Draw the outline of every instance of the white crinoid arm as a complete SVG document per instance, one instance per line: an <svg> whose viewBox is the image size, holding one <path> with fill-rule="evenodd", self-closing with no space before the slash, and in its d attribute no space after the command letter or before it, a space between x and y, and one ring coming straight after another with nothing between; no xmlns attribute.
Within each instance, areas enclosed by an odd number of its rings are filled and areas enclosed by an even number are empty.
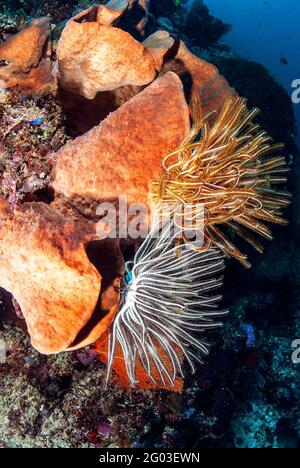
<svg viewBox="0 0 300 468"><path fill-rule="evenodd" d="M199 355L208 353L208 344L199 339L199 334L208 328L221 326L213 320L227 312L215 310L221 297L209 294L223 284L220 274L224 267L224 256L215 248L201 253L188 243L178 245L176 238L177 234L174 223L168 220L160 226L156 223L134 257L130 283L126 286L120 306L110 330L108 358L107 384L111 374L117 346L121 348L129 380L133 386L138 383L136 372L137 361L139 362L152 382L157 383L153 376L153 368L164 386L167 381L173 386L178 375L183 377L182 360L183 355L194 371L193 361L201 361ZM166 367L166 357L169 363Z"/></svg>

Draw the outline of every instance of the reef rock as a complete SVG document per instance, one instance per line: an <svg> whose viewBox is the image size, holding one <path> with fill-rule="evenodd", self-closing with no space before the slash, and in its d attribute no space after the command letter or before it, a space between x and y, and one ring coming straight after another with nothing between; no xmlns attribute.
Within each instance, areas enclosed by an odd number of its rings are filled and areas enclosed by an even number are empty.
<svg viewBox="0 0 300 468"><path fill-rule="evenodd" d="M0 286L11 293L18 302L25 318L33 346L39 351L46 354L55 353L65 350L73 343L78 334L91 318L98 300L101 283L101 276L89 260L84 247L93 237L94 226L87 224L69 222L58 212L44 203L25 203L12 213L7 204L1 199L0 204L1 221L0 226Z"/></svg>
<svg viewBox="0 0 300 468"><path fill-rule="evenodd" d="M162 158L165 154L178 146L190 128L189 111L184 95L181 80L173 73L167 73L121 107L107 118L98 126L62 147L56 155L56 164L52 186L57 193L69 198L83 197L91 198L95 200L110 200L126 194L129 202L149 204L149 189L151 181L160 175Z"/></svg>
<svg viewBox="0 0 300 468"><path fill-rule="evenodd" d="M11 88L17 86L25 92L38 91L51 85L52 79L51 49L50 36L50 20L47 18L40 18L34 20L26 25L20 32L9 39L0 46L0 87Z"/></svg>
<svg viewBox="0 0 300 468"><path fill-rule="evenodd" d="M152 56L142 44L137 41L128 33L119 28L112 27L112 13L107 6L94 6L76 16L68 22L63 32L57 48L57 73L59 84L64 90L81 95L89 99L94 99L98 92L110 91L126 85L139 86L146 85L153 81L156 75L155 62ZM120 10L114 10L114 15L117 11L116 20L120 15Z"/></svg>

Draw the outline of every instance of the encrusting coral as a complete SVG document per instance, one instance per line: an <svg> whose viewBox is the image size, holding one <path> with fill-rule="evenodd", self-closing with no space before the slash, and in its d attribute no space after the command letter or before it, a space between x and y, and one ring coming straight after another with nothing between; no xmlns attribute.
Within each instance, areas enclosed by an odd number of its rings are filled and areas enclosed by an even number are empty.
<svg viewBox="0 0 300 468"><path fill-rule="evenodd" d="M53 155L66 142L67 138L64 129L64 118L62 108L50 93L26 97L16 90L2 89L0 93L0 193L13 207L27 196L45 187L49 182L52 169L55 161Z"/></svg>
<svg viewBox="0 0 300 468"><path fill-rule="evenodd" d="M199 100L194 101L194 124L190 133L176 150L168 154L163 161L163 174L159 181L153 183L153 196L156 203L169 205L180 204L194 206L194 212L200 206L204 206L204 226L205 244L203 249L208 249L212 246L217 246L229 255L234 256L246 266L250 266L246 255L242 254L219 228L218 224L225 224L261 252L263 248L248 231L253 231L268 239L272 239L271 231L263 222L286 224L282 216L282 209L290 203L290 194L285 191L278 191L272 186L286 182L285 174L288 170L285 159L276 155L270 158L270 153L277 151L281 145L272 145L270 137L252 121L259 110L247 111L245 99L235 98L226 101L222 110L213 126L209 126L208 115L203 114Z"/></svg>

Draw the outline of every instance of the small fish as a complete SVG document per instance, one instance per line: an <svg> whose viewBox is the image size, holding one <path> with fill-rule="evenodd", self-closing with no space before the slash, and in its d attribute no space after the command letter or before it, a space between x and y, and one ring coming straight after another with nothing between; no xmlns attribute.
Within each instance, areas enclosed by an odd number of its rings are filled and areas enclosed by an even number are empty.
<svg viewBox="0 0 300 468"><path fill-rule="evenodd" d="M249 349L253 348L255 341L255 334L254 327L250 324L244 324L243 323L242 328L245 332L247 336L246 347Z"/></svg>
<svg viewBox="0 0 300 468"><path fill-rule="evenodd" d="M42 125L43 121L41 120L43 119L37 118L36 119L29 121L29 124L33 126L38 126Z"/></svg>
<svg viewBox="0 0 300 468"><path fill-rule="evenodd" d="M280 60L280 62L286 66L288 65L288 61L285 57L281 57Z"/></svg>

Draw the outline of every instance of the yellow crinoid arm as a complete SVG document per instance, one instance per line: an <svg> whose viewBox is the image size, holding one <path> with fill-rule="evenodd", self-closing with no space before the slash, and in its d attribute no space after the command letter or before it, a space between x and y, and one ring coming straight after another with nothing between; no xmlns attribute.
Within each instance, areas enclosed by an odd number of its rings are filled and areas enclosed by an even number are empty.
<svg viewBox="0 0 300 468"><path fill-rule="evenodd" d="M196 98L193 102L193 125L191 131L177 149L164 157L162 162L163 172L160 180L152 182L152 195L154 201L162 211L175 205L190 206L202 206L204 214L204 236L206 245L216 245L227 254L236 258L247 267L251 266L247 259L219 228L221 224L228 226L231 230L253 246L257 251L262 252L263 248L256 240L252 233L258 234L268 239L272 239L271 230L263 223L268 222L286 224L281 212L290 202L290 193L278 190L274 187L285 182L287 170L285 158L276 154L283 146L273 144L270 137L257 125L253 124L253 118L258 114L258 109L248 110L245 99L235 97L227 100L214 125L208 125L210 115L202 115L200 100Z"/></svg>

